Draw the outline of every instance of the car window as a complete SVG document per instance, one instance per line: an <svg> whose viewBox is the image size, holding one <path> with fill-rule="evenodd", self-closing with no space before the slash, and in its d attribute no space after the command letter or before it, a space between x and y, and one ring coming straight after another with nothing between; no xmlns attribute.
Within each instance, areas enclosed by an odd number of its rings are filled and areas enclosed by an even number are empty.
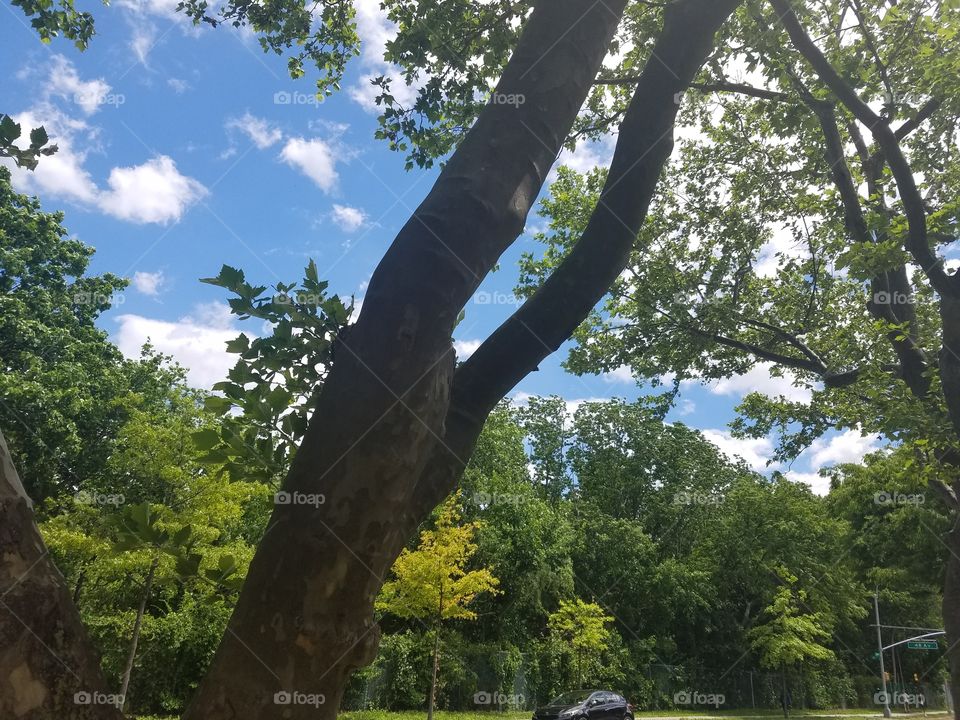
<svg viewBox="0 0 960 720"><path fill-rule="evenodd" d="M585 701L594 694L589 691L575 691L562 694L550 701L550 705L568 705L577 704Z"/></svg>
<svg viewBox="0 0 960 720"><path fill-rule="evenodd" d="M599 704L608 704L613 702L613 697L611 693L605 692L597 693L598 699Z"/></svg>

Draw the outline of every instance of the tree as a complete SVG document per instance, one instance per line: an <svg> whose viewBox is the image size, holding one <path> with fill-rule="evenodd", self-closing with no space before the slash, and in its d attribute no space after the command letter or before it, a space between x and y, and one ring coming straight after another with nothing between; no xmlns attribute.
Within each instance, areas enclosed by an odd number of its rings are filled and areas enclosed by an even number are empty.
<svg viewBox="0 0 960 720"><path fill-rule="evenodd" d="M733 430L747 437L781 436L776 460L792 459L830 428L848 428L901 440L920 440L932 491L956 514L957 506L960 389L958 381L957 301L960 277L947 266L957 238L956 151L942 140L954 134L960 117L955 101L960 49L957 8L950 2L830 2L815 4L774 0L769 9L757 3L740 15L744 54L753 84L739 82L720 58L694 86L698 99L685 120L703 132L691 134L667 172L669 189L659 195L625 272L613 286L610 300L580 329L567 366L582 373L628 366L636 377L657 383L672 375L672 397L685 379L714 380L760 369L791 380L811 399L747 395ZM600 170L586 176L565 172L543 210L552 222L545 257L526 260L522 285L537 288L544 273L563 261L590 216L606 174ZM949 555L944 594L944 620L959 648L960 552ZM613 73L604 82L625 82L630 79ZM956 530L945 538L956 551ZM960 674L960 655L950 663Z"/></svg>
<svg viewBox="0 0 960 720"><path fill-rule="evenodd" d="M584 654L599 653L605 646L610 634L607 624L613 621L612 617L606 615L601 607L594 603L588 603L577 597L572 601L562 600L558 609L549 616L549 627L552 634L556 639L569 644L575 652L577 668L577 687L582 689L582 663Z"/></svg>
<svg viewBox="0 0 960 720"><path fill-rule="evenodd" d="M242 712L255 717L279 712L274 702L277 691L298 691L327 699L320 716L333 717L351 671L370 662L378 642L372 606L383 577L417 526L455 486L488 414L510 389L571 334L623 268L672 145L672 130L680 97L713 50L715 35L739 3L735 0L679 0L664 6L639 4L626 25L649 30L630 61L643 69L636 82L602 199L577 248L538 293L457 369L451 339L460 311L502 254L519 236L526 217L599 72L626 8L627 0L602 0L584 10L582 0L538 1L515 35L511 23L495 23L499 37L515 38L477 80L491 72L500 76L494 95L458 142L431 192L399 234L372 277L358 321L337 342L336 359L319 396L305 438L282 485L284 493L326 497L324 507L278 504L250 569L227 634L185 717L219 720ZM284 25L283 6L277 5L279 15L245 16L257 28L280 28L280 51L288 41L305 41L305 50L317 49L300 7ZM313 705L283 708L293 719L313 714ZM419 34L421 48L434 48L433 35ZM344 35L334 35L334 68ZM525 98L523 103L502 103L501 97ZM480 49L487 38L473 36ZM276 632L277 617L287 624ZM285 668L282 680L272 668ZM335 2L333 11L350 5Z"/></svg>
<svg viewBox="0 0 960 720"><path fill-rule="evenodd" d="M462 523L459 508L459 495L453 495L440 509L435 528L421 532L419 545L415 551L404 549L394 564L392 572L396 578L384 584L376 604L377 609L404 618L413 618L430 623L434 635L432 673L427 712L428 720L433 718L440 659L440 635L443 621L452 619L471 620L476 619L476 613L467 607L479 594L495 593L499 582L489 567L467 571L467 566L477 548L473 538L480 523Z"/></svg>
<svg viewBox="0 0 960 720"><path fill-rule="evenodd" d="M127 282L111 274L89 276L85 274L94 250L76 238L68 238L61 213L43 213L37 200L12 191L9 169L0 167L0 363L3 369L0 379L0 420L31 496L37 502L68 488L76 489L79 480L103 465L109 452L110 440L124 420L123 396L131 387L130 366L94 322L119 297Z"/></svg>
<svg viewBox="0 0 960 720"><path fill-rule="evenodd" d="M833 652L819 642L829 638L830 634L821 625L822 620L817 613L802 614L801 606L806 600L805 592L800 590L795 593L791 586L797 579L784 572L783 577L784 583L769 606L763 610L768 622L758 625L749 633L753 648L759 653L761 665L773 669L781 669L783 674L782 701L784 716L788 717L790 704L786 673L787 669L811 660L827 661L834 657Z"/></svg>
<svg viewBox="0 0 960 720"><path fill-rule="evenodd" d="M73 590L73 598L101 653L112 689L132 711L145 711L165 696L176 697L179 691L176 669L166 669L160 655L180 657L182 662L212 651L210 635L176 629L204 615L221 633L266 517L267 498L272 497L272 489L258 482L232 482L211 472L200 462L191 437L199 427L210 426L216 419L202 408L202 394L187 387L182 369L170 369L175 381L168 389L165 403L138 403L128 410L128 419L117 434L113 450L105 466L83 482L79 492L50 501L40 529L49 550ZM178 706L167 700L165 710L180 710ZM190 677L178 680L189 688Z"/></svg>

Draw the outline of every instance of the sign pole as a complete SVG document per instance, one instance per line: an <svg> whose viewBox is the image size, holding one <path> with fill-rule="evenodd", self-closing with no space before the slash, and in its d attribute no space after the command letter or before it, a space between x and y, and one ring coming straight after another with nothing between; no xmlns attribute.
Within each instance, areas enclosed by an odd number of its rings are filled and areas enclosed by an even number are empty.
<svg viewBox="0 0 960 720"><path fill-rule="evenodd" d="M885 718L891 718L892 714L889 704L889 698L887 692L886 676L884 664L882 637L880 623L878 599L878 595L875 591L874 596L875 619L878 645L878 649L883 699L883 714Z"/></svg>

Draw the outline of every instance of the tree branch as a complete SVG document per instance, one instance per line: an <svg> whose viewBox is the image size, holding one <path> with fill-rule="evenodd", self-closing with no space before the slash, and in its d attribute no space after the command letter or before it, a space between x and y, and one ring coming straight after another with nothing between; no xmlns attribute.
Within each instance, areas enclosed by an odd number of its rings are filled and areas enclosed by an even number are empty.
<svg viewBox="0 0 960 720"><path fill-rule="evenodd" d="M928 244L925 206L910 166L904 155L894 132L884 118L874 112L859 96L853 87L843 79L808 35L793 10L790 0L770 0L795 47L810 65L818 76L853 114L862 123L869 128L880 149L884 152L900 192L909 228L906 247L940 295L960 296L960 277L947 276L941 261Z"/></svg>
<svg viewBox="0 0 960 720"><path fill-rule="evenodd" d="M510 389L564 343L602 297L627 263L659 179L673 148L673 129L678 109L677 97L688 87L713 48L714 35L742 0L679 0L664 9L664 23L650 60L637 80L637 87L620 129L617 145L601 196L577 244L533 296L510 317L456 370L442 448L438 445L416 487L416 508L433 507L452 489L490 411Z"/></svg>

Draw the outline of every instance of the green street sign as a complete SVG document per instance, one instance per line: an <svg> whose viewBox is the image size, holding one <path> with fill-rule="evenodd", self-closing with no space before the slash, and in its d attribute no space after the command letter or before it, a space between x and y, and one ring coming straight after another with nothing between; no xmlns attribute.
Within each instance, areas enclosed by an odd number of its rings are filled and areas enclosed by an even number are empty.
<svg viewBox="0 0 960 720"><path fill-rule="evenodd" d="M926 640L922 641L911 641L907 643L907 649L924 650L930 650L934 651L938 649L938 643L935 641L929 641Z"/></svg>

